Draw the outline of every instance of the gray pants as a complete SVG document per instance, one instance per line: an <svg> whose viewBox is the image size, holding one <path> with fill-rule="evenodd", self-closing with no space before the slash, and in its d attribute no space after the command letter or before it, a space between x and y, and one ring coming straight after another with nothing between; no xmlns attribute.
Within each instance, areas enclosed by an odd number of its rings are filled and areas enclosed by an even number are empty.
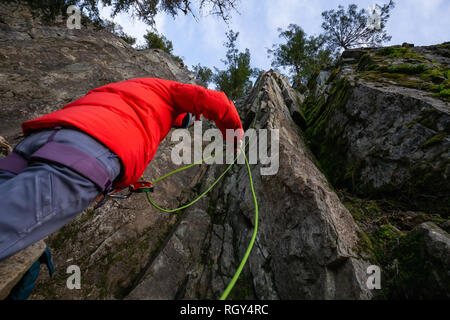
<svg viewBox="0 0 450 320"><path fill-rule="evenodd" d="M18 175L0 170L0 261L56 231L73 219L90 205L100 194L98 189L93 182L70 169L60 165L37 161L33 161ZM105 168L109 172L112 182L119 175L121 168L120 160L106 147L88 135L79 131L70 129L62 129L54 136L54 141L66 144L85 152L96 158ZM28 136L15 147L14 151L20 154L27 159L37 150L46 143L53 130L43 130Z"/></svg>

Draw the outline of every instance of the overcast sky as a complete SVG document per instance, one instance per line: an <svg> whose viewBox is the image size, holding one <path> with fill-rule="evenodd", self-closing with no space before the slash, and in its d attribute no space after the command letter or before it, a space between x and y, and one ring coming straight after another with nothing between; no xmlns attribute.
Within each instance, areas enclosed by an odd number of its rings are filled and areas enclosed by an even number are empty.
<svg viewBox="0 0 450 320"><path fill-rule="evenodd" d="M338 5L347 6L352 3L356 3L358 7L366 9L375 4L384 4L389 1L365 0L359 1L337 0L241 0L238 6L239 13L234 12L228 25L222 20L215 16L206 16L200 17L196 20L191 16L185 16L181 14L174 18L165 14L158 14L156 18L156 29L167 37L173 44L175 54L183 58L185 64L190 67L199 63L205 66L223 68L223 64L220 60L224 58L226 50L223 45L226 40L225 32L230 28L239 32L238 46L242 52L246 48L250 49L252 66L266 70L270 69L270 61L267 57L266 49L276 43L280 43L278 28L286 29L289 24L293 23L299 25L309 35L317 35L322 32L321 25L322 21L321 12L332 9L336 9ZM430 45L450 41L450 0L396 0L396 5L392 12L387 27L387 31L392 37L390 44L399 44L407 42L417 45ZM137 38L139 43L143 43L142 36L150 28L141 21L137 21L126 14L122 14L113 19L123 27L125 32ZM101 9L103 18L108 18L111 11L108 7ZM197 4L197 0L192 3Z"/></svg>

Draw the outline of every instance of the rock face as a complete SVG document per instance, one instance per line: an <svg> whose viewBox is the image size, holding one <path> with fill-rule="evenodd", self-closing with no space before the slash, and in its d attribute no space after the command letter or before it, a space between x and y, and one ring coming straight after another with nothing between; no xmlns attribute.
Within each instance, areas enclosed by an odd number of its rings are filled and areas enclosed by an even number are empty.
<svg viewBox="0 0 450 320"><path fill-rule="evenodd" d="M398 257L399 275L396 280L398 282L396 294L400 297L406 297L410 299L450 299L450 235L435 224L431 222L427 222L419 225L406 237L402 240L398 249L403 252Z"/></svg>
<svg viewBox="0 0 450 320"><path fill-rule="evenodd" d="M0 155L5 156L12 152L12 148L6 140L1 136L0 137Z"/></svg>
<svg viewBox="0 0 450 320"><path fill-rule="evenodd" d="M96 31L90 26L84 26L80 29L68 29L64 20L57 20L55 24L48 25L33 17L33 13L24 5L13 2L0 4L0 96L2 103L0 107L0 135L10 140L21 133L20 126L23 121L57 110L66 104L83 96L90 90L111 82L140 77L159 77L172 80L196 83L192 74L180 67L165 53L159 50L147 50L137 51L121 39L104 30Z"/></svg>
<svg viewBox="0 0 450 320"><path fill-rule="evenodd" d="M268 72L261 76L247 99L238 105L244 123L255 123L256 128L279 129L279 171L273 175L260 175L261 163L251 167L258 201L260 225L255 247L237 287L232 294L233 298L250 299L367 299L373 295L365 288L367 262L359 259L354 249L358 246L357 227L349 213L329 186L327 180L317 168L299 133L299 129L292 119L290 110L300 107L284 97L295 95L285 78L274 72ZM185 215L166 245L150 264L140 283L127 298L132 299L219 298L234 273L247 247L252 232L254 208L251 196L247 170L244 165L235 165L232 173L228 175L222 183L216 186L208 198L186 210ZM207 170L200 189L204 189L225 169L213 165Z"/></svg>
<svg viewBox="0 0 450 320"><path fill-rule="evenodd" d="M158 77L188 83L196 83L193 74L182 68L165 53L158 50L136 50L112 34L105 31L96 31L91 27L84 27L80 30L68 30L63 20L51 25L43 24L40 19L34 18L27 6L15 3L6 4L0 5L0 100L0 133L12 146L18 142L14 138L21 134L20 122L51 112L84 95L90 90L107 83L139 77ZM135 277L145 265L149 256L164 240L166 235L177 220L177 216L161 214L151 209L144 198L126 201L110 201L95 213L90 209L49 239L49 245L54 254L56 273L51 282L46 274L42 274L41 279L45 284L36 287L35 298L110 298L121 295L120 290L131 285ZM187 173L160 184L153 200L165 206L175 206L178 202L177 197L183 197L184 188L189 191L195 184L199 168L194 168ZM153 159L152 166L145 174L146 179L153 179L175 168L170 159L170 142L166 141L158 148L158 156ZM65 285L67 276L64 271L72 264L78 264L82 270L84 283L88 284L80 291L67 290Z"/></svg>
<svg viewBox="0 0 450 320"><path fill-rule="evenodd" d="M224 181L216 186L211 194L183 212L170 215L159 212L148 204L144 196L122 201L110 201L95 213L91 208L49 238L49 246L53 251L57 272L51 281L42 275L33 298L108 299L119 298L218 298L230 280L247 246L252 229L253 207L246 168L237 164ZM276 73L268 73L261 77L251 95L238 106L246 127L256 118L256 128L279 129L280 167L274 176L261 176L260 165L251 165L260 208L260 228L255 248L233 295L245 298L293 299L298 298L370 298L371 294L365 287L365 262L359 259L354 249L358 243L357 228L350 215L314 164L312 157L301 139L299 127L305 125L299 106L304 97L289 87L287 79ZM0 51L4 58L2 90L3 108L1 116L8 124L1 129L3 135L11 140L19 131L20 122L53 110L104 83L142 76L155 76L185 82L194 81L193 76L159 51L136 51L111 34L89 30L67 30L58 26L41 25L25 10L7 10L3 7L2 43ZM174 208L191 199L225 169L218 165L207 167L201 165L157 184L153 200L164 207ZM153 179L176 168L169 159L173 143L165 139L143 177ZM82 289L74 291L65 289L66 267L72 264L80 265L83 277ZM12 117L12 110L21 110L21 116ZM19 13L24 16L18 25Z"/></svg>
<svg viewBox="0 0 450 320"><path fill-rule="evenodd" d="M361 235L374 263L382 267L384 279L381 297L390 299L448 297L449 291L445 280L449 273L444 262L426 253L428 247L435 243L442 247L442 241L434 242L430 229L419 237L418 232L430 226L419 224L425 221L434 221L444 228L448 223L450 208L450 107L449 103L450 75L450 42L439 45L424 47L416 47L409 45L380 48L356 49L345 51L337 64L319 72L308 84L308 91L302 108L306 121L305 138L333 186L340 190L341 197L363 231ZM449 235L442 229L439 234L443 240Z"/></svg>
<svg viewBox="0 0 450 320"><path fill-rule="evenodd" d="M448 208L448 104L445 96L448 74L440 67L447 62L445 45L438 48L413 48L390 52L355 50L345 53L338 69L323 70L307 88L297 83L302 93L292 89L287 78L273 71L261 74L249 95L236 104L245 129L256 129L258 142L263 136L259 129L273 130L268 135L270 163L250 164L259 209L258 232L254 247L239 279L229 298L242 299L376 299L379 292L367 288L367 266L379 263L387 273L396 257L401 268L410 265L397 253L410 244L409 237L419 233L425 241L413 248L425 253L422 258L432 260L433 279L446 279L437 266L448 264L447 235L442 229L437 234L429 224L410 232L417 224L432 220L444 228L449 224L442 218L414 212L415 218L406 221L407 231L388 226L374 200L367 203L350 195L340 200L342 185L364 195L394 197L398 194L416 207L430 203L429 195L441 200L431 204L435 210ZM150 205L143 194L124 200L110 200L98 210L88 209L45 241L52 251L56 270L51 280L45 272L40 274L32 299L216 299L220 297L236 270L248 246L254 226L254 206L246 164L235 164L211 191L192 206L173 214L162 213ZM112 34L86 26L79 30L68 30L62 19L51 25L42 24L24 5L13 3L8 5L0 4L0 120L0 134L13 146L19 133L21 122L57 109L102 84L138 77L159 77L187 83L196 83L193 74L159 50L136 50ZM176 208L195 199L218 178L228 165L201 164L156 183L151 199L164 208ZM430 91L401 87L375 76L396 74L383 61L403 61L405 54L410 59L434 59L440 69L419 76ZM180 167L170 160L176 143L171 141L172 131L162 143L143 176L150 181ZM67 269L72 264L81 268L81 290L66 289ZM400 298L408 297L415 284L411 278L406 277L395 287ZM386 246L384 240L397 244L397 234L400 242L386 257L379 255ZM383 228L370 233L365 226L383 224ZM418 183L413 186L406 182L415 171ZM449 292L434 282L430 288L439 288L442 297ZM431 289L412 295L423 297L430 296ZM215 127L212 122L202 121L203 128ZM399 180L406 189L397 194ZM440 180L431 179L439 174Z"/></svg>
<svg viewBox="0 0 450 320"><path fill-rule="evenodd" d="M28 270L31 266L42 254L45 250L46 246L42 240L28 247L12 256L0 262L0 300L5 299L9 295L11 290L22 277Z"/></svg>
<svg viewBox="0 0 450 320"><path fill-rule="evenodd" d="M421 257L424 261L429 260L434 262L433 270L427 274L434 278L434 281L428 284L428 288L430 295L425 295L425 299L435 295L449 299L450 295L448 289L450 286L450 238L449 234L432 223L428 222L421 225L414 230L413 235L417 235L422 237L423 241L424 250Z"/></svg>
<svg viewBox="0 0 450 320"><path fill-rule="evenodd" d="M338 188L346 188L350 191L361 196L376 198L391 198L406 204L411 209L424 210L446 216L450 215L450 106L449 102L450 82L450 42L438 46L408 48L396 47L351 50L344 53L340 63L334 69L320 72L315 80L310 82L310 94L305 101L303 108L308 127L306 135L313 151L333 185Z"/></svg>

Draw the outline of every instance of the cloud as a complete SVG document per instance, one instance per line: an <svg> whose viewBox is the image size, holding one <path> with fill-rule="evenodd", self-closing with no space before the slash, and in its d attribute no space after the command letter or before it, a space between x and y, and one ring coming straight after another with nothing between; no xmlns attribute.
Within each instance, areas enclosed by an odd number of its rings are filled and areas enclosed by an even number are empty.
<svg viewBox="0 0 450 320"><path fill-rule="evenodd" d="M416 45L429 45L449 41L450 20L447 18L450 14L450 2L445 0L426 0L428 1L412 0L405 1L400 0L392 12L390 19L387 25L387 30L392 36L391 44L400 44L404 42L410 42Z"/></svg>
<svg viewBox="0 0 450 320"><path fill-rule="evenodd" d="M317 35L322 32L321 26L322 20L321 13L326 10L335 9L341 4L346 8L350 3L357 3L359 9L365 9L376 3L383 4L389 0L332 0L277 0L245 0L239 2L238 9L240 13L232 12L230 24L226 25L219 17L196 13L197 20L189 15L180 14L174 18L164 13L159 13L156 17L156 29L174 43L174 54L184 57L185 63L189 66L200 63L211 68L215 67L224 68L220 60L225 58L226 49L223 44L226 40L225 32L230 28L239 32L238 47L242 52L246 47L250 50L253 66L265 69L270 68L270 62L267 58L266 48L282 41L278 36L277 28L286 29L289 24L293 23L302 27L308 35ZM448 31L450 27L450 0L396 0L396 6L393 10L387 26L388 33L392 35L391 44L400 44L405 41L421 45L433 44L448 41ZM149 27L126 14L120 14L115 20L123 26L125 32L141 40ZM103 8L101 14L109 18L108 8Z"/></svg>

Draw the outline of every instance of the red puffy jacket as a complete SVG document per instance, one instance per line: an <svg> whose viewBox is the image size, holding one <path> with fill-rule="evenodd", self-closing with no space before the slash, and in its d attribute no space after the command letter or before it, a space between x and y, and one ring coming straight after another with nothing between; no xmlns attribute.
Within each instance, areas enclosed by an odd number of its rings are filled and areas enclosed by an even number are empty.
<svg viewBox="0 0 450 320"><path fill-rule="evenodd" d="M22 128L25 135L30 134L33 130L58 126L69 127L75 127L89 134L97 139L118 155L122 162L124 173L119 181L114 182L116 187L125 187L137 181L142 175L147 166L154 156L158 146L174 125L179 125L187 112L195 114L197 118L202 114L206 118L214 121L225 137L225 129L242 129L241 121L234 105L223 92L206 89L200 86L153 78L137 78L130 80L108 84L90 91L83 97L63 107L62 109L23 123Z"/></svg>

